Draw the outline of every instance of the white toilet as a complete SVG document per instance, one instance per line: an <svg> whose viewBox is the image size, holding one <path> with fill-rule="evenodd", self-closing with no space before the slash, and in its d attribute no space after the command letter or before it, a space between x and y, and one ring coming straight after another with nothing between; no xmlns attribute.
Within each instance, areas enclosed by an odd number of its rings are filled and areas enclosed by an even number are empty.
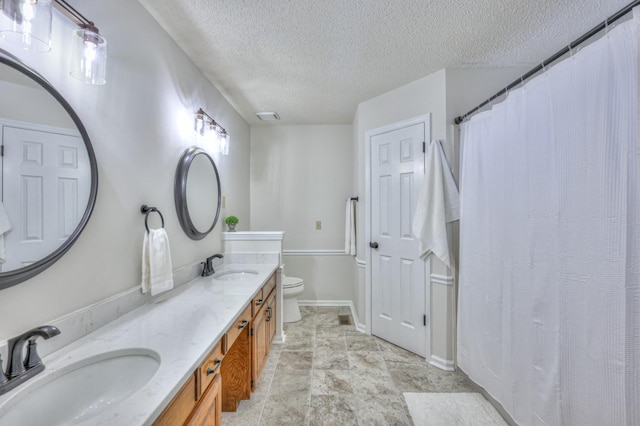
<svg viewBox="0 0 640 426"><path fill-rule="evenodd" d="M283 323L289 323L298 321L302 319L298 303L297 298L304 290L304 281L300 278L286 276L282 272L283 284L283 310L282 308L283 316Z"/></svg>

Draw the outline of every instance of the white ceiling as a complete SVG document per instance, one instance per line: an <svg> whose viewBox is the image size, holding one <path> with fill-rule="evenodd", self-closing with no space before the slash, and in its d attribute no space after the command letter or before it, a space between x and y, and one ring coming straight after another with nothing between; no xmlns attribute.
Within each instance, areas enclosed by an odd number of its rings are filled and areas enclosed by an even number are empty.
<svg viewBox="0 0 640 426"><path fill-rule="evenodd" d="M263 0L140 0L144 6L250 124L261 123L254 114L259 111L278 111L282 124L347 124L352 122L357 104L446 67L534 66L628 4L630 0Z"/></svg>

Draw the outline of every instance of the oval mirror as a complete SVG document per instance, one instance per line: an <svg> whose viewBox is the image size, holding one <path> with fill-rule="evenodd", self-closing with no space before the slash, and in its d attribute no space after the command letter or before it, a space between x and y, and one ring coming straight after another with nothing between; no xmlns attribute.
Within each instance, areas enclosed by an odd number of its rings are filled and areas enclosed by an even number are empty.
<svg viewBox="0 0 640 426"><path fill-rule="evenodd" d="M221 190L219 176L215 162L208 153L200 148L194 146L185 150L178 164L175 177L174 196L178 218L183 230L191 239L198 240L203 239L215 226L219 217L221 205Z"/></svg>
<svg viewBox="0 0 640 426"><path fill-rule="evenodd" d="M65 254L77 239L88 221L96 200L98 179L96 159L87 133L77 114L55 88L36 72L5 51L0 50L0 139L4 159L0 168L2 185L2 203L0 209L0 289L15 285L45 270Z"/></svg>

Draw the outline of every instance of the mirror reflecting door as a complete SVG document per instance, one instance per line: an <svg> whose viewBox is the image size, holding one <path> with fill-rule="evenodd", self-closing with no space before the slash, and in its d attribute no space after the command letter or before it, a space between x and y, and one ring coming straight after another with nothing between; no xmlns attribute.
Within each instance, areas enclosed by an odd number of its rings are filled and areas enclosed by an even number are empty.
<svg viewBox="0 0 640 426"><path fill-rule="evenodd" d="M38 74L4 51L0 50L0 142L3 154L0 169L2 188L0 210L0 289L14 285L39 273L59 259L73 244L85 226L92 212L97 192L97 165L88 135L78 116L60 94Z"/></svg>

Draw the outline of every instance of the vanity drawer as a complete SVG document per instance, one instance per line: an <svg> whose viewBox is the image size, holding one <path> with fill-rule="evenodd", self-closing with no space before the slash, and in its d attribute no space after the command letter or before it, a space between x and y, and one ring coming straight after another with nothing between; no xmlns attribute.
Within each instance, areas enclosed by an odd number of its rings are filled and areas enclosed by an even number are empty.
<svg viewBox="0 0 640 426"><path fill-rule="evenodd" d="M220 368L223 357L222 348L222 343L218 342L214 348L203 362L200 367L197 373L198 383L198 387L197 394L199 399L203 395L210 384L218 375L220 371Z"/></svg>
<svg viewBox="0 0 640 426"><path fill-rule="evenodd" d="M262 293L265 300L269 297L272 290L275 289L276 285L276 273L274 273L265 284L262 289Z"/></svg>
<svg viewBox="0 0 640 426"><path fill-rule="evenodd" d="M242 313L235 322L230 328L227 332L225 336L225 342L223 352L225 355L229 349L233 344L236 339L242 332L245 328L250 327L251 316L252 310L251 304L246 306L246 307Z"/></svg>
<svg viewBox="0 0 640 426"><path fill-rule="evenodd" d="M252 319L256 314L264 303L265 302L263 296L263 289L260 289L254 298L252 302Z"/></svg>

